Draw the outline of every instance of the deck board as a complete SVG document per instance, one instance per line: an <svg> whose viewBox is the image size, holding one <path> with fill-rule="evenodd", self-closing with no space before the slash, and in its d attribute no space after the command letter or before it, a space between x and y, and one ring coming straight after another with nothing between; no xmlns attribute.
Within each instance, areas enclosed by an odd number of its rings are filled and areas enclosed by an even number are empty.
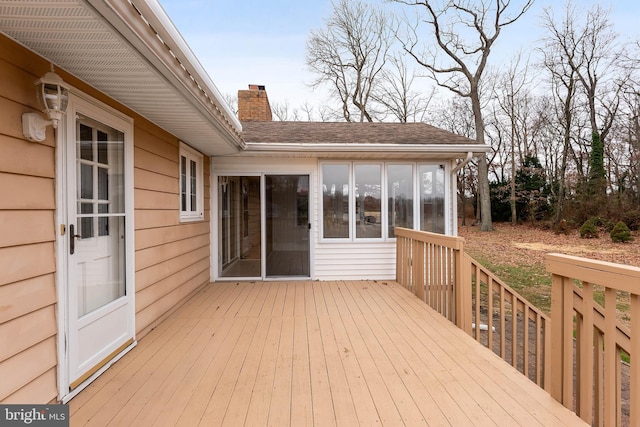
<svg viewBox="0 0 640 427"><path fill-rule="evenodd" d="M509 365L394 282L374 281L352 282L228 282L211 284L200 291L139 342L138 346L70 401L71 425L153 426L160 425L244 426L419 425L486 426L585 425L582 421Z"/></svg>

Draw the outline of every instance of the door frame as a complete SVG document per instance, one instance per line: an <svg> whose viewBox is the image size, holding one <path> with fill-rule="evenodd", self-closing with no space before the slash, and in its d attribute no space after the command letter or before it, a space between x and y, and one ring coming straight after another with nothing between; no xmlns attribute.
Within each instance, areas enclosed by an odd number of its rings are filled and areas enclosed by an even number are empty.
<svg viewBox="0 0 640 427"><path fill-rule="evenodd" d="M219 281L237 281L238 277L221 277L219 272L221 256L219 245L221 236L221 221L219 220L218 181L221 176L255 176L260 177L261 234L261 275L259 279L263 281L305 280L313 280L315 276L314 256L316 237L316 212L315 208L316 198L316 174L313 170L297 168L276 167L263 169L259 171L243 169L216 170L212 163L210 173L211 229L211 244L212 252L210 269L212 282ZM266 205L265 180L266 175L305 175L309 177L309 222L311 226L309 233L309 277L298 276L266 277L265 241L266 237L265 225L266 217Z"/></svg>
<svg viewBox="0 0 640 427"><path fill-rule="evenodd" d="M133 184L134 178L134 141L133 137L134 127L133 119L117 110L86 94L72 88L69 94L69 103L67 112L55 133L56 163L56 262L57 324L58 328L57 341L57 378L58 400L65 403L76 395L132 348L136 345L135 330L135 299L134 188ZM76 111L123 132L125 140L124 148L125 216L125 291L128 301L128 318L132 341L128 346L117 353L112 359L86 379L83 383L71 390L69 341L70 321L69 310L70 306L68 281L69 273L68 203L70 197L68 175L70 167L75 168L75 163L70 166L69 144L75 145L75 141L69 141L75 134Z"/></svg>

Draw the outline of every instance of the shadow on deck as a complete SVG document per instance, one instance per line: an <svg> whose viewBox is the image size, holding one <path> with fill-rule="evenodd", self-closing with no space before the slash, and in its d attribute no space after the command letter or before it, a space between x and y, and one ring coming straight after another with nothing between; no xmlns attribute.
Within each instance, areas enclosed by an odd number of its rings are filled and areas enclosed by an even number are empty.
<svg viewBox="0 0 640 427"><path fill-rule="evenodd" d="M71 425L124 425L239 426L274 425L278 426L383 425L527 426L586 425L575 415L501 359L393 281L336 282L235 282L213 283L193 295L189 301L140 341L137 346L70 402Z"/></svg>

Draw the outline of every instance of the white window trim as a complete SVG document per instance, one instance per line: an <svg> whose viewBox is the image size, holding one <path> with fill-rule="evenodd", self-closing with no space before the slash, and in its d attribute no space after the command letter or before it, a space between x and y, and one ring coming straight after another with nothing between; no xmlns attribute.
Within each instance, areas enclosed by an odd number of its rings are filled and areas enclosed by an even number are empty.
<svg viewBox="0 0 640 427"><path fill-rule="evenodd" d="M179 198L180 220L182 222L200 221L204 220L204 156L200 153L182 142L180 142L179 159ZM190 174L190 168L187 168L187 182L185 186L187 193L187 206L188 210L182 211L182 183L181 162L182 157L186 157L187 165L189 161L195 161L196 165L196 173L197 177L196 186L196 207L195 212L191 210L189 205L191 200L189 180Z"/></svg>

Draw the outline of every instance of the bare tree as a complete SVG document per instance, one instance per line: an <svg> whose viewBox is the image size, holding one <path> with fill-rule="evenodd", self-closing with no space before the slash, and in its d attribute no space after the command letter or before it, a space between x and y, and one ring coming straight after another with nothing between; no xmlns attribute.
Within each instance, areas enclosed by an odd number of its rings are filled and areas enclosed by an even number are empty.
<svg viewBox="0 0 640 427"><path fill-rule="evenodd" d="M307 65L319 76L312 82L312 86L330 85L333 95L340 100L342 115L346 121L374 121L369 106L372 94L380 80L380 75L387 59L388 52L393 41L392 18L387 13L376 7L358 0L338 0L333 6L333 12L326 22L326 28L312 31L307 43Z"/></svg>
<svg viewBox="0 0 640 427"><path fill-rule="evenodd" d="M513 8L510 0L483 0L476 2L465 0L425 0L421 1L393 0L398 3L421 8L423 12L420 21L411 26L409 38L403 41L404 49L422 66L429 71L437 83L460 96L470 98L475 120L475 137L477 142L484 144L484 122L482 112L480 94L480 86L493 45L500 35L503 28L515 22L531 7L533 0L527 0L511 14ZM481 230L492 231L492 225L487 160L484 154L478 158L478 175L481 203ZM433 31L434 45L435 49L425 50L418 47L418 31L420 23L425 24ZM443 54L444 60L440 60L438 53Z"/></svg>
<svg viewBox="0 0 640 427"><path fill-rule="evenodd" d="M222 95L224 100L230 108L233 113L237 116L238 112L238 104L237 95L229 94L230 93L226 93Z"/></svg>
<svg viewBox="0 0 640 427"><path fill-rule="evenodd" d="M435 94L435 87L429 92L425 94L413 89L417 74L415 70L410 70L405 61L404 56L396 55L389 59L390 68L383 70L381 77L382 82L372 94L372 99L377 103L381 105L384 113L391 115L401 123L412 122L423 122L429 106Z"/></svg>
<svg viewBox="0 0 640 427"><path fill-rule="evenodd" d="M606 178L604 162L605 142L614 123L620 104L623 83L628 78L624 74L624 67L620 67L623 53L609 19L609 11L604 9L598 4L586 12L579 11L570 0L566 6L563 17L558 20L554 17L552 9L546 8L542 23L549 33L545 41L545 49L555 53L556 57L553 62L566 78L571 74L572 84L576 85L577 94L583 97L587 110L591 133L591 151L589 157L589 174L587 192L585 200L595 213L605 205L604 200L606 196Z"/></svg>
<svg viewBox="0 0 640 427"><path fill-rule="evenodd" d="M501 111L508 119L509 151L511 173L510 180L510 195L511 217L512 224L517 224L516 169L516 163L520 166L524 162L523 150L526 157L529 151L527 146L528 132L527 119L530 115L527 108L529 100L528 85L530 81L527 71L528 63L521 64L522 58L520 52L504 72L502 78L498 84L497 102ZM516 162L516 154L518 154L518 162Z"/></svg>

